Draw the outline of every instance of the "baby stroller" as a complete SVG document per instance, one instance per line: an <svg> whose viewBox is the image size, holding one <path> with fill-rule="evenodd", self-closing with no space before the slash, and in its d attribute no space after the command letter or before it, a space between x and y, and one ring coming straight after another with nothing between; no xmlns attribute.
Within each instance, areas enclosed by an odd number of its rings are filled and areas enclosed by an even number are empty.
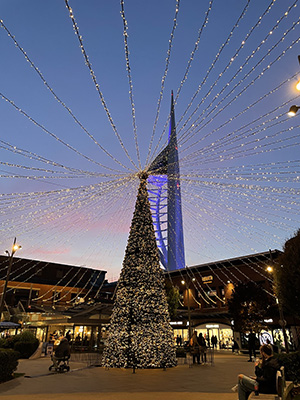
<svg viewBox="0 0 300 400"><path fill-rule="evenodd" d="M70 355L71 354L69 354L59 358L57 357L52 355L51 359L52 359L53 364L49 367L49 371L53 371L51 370L54 369L56 373L57 372L61 373L65 371L69 371L70 369L69 363Z"/></svg>

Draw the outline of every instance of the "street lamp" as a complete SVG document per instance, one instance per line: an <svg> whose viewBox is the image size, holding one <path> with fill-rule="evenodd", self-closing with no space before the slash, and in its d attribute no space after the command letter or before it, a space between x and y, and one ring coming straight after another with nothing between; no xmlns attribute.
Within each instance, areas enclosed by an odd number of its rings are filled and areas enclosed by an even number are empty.
<svg viewBox="0 0 300 400"><path fill-rule="evenodd" d="M9 263L6 278L3 289L0 306L0 321L1 319L3 310L5 302L7 287L11 270L13 262L13 257L15 253L18 249L21 249L21 246L16 244L16 239L15 237L12 248L10 253L7 249L5 252L8 255L9 259Z"/></svg>
<svg viewBox="0 0 300 400"><path fill-rule="evenodd" d="M293 116L295 116L300 107L295 105L292 105L289 110L288 115L292 117Z"/></svg>
<svg viewBox="0 0 300 400"><path fill-rule="evenodd" d="M191 278L187 276L187 279L181 281L182 285L185 285L187 293L187 297L188 313L188 317L189 325L188 332L189 342L190 342L192 335L191 319L190 306L190 299L189 294L190 286L191 282L194 282L195 280L195 278Z"/></svg>
<svg viewBox="0 0 300 400"><path fill-rule="evenodd" d="M283 309L281 304L276 293L276 284L277 280L276 269L272 267L274 263L271 250L269 250L271 265L271 266L266 267L268 272L273 274L273 280L275 284L273 289L275 294L276 300L277 306L278 304L279 318L280 318L279 323L282 329L283 334L286 353L289 353L289 350L288 339L285 327L286 326L286 322L284 319Z"/></svg>

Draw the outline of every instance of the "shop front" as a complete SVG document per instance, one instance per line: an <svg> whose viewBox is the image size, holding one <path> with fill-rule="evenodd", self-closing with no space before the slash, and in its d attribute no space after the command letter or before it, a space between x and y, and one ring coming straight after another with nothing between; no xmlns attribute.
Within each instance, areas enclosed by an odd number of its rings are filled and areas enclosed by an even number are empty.
<svg viewBox="0 0 300 400"><path fill-rule="evenodd" d="M217 342L216 349L231 349L233 340L233 332L232 328L228 325L217 323L205 323L207 324L202 324L195 327L197 334L202 333L203 336L207 341L210 346L212 346L211 340L213 336L217 338L216 342Z"/></svg>

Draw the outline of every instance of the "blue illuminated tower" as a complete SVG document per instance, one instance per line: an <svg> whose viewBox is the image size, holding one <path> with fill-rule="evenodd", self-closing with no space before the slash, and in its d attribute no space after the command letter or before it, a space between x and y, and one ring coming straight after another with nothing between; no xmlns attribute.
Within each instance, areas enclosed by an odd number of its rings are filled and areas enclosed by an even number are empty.
<svg viewBox="0 0 300 400"><path fill-rule="evenodd" d="M176 131L173 93L172 91L171 101L170 124L169 131L168 144L151 164L147 171L152 175L148 178L148 182L153 185L155 189L149 189L149 199L151 203L151 207L157 242L160 251L161 261L165 268L170 271L178 269L185 268L185 261L183 231L182 211L180 181L180 175L178 157L178 151Z"/></svg>

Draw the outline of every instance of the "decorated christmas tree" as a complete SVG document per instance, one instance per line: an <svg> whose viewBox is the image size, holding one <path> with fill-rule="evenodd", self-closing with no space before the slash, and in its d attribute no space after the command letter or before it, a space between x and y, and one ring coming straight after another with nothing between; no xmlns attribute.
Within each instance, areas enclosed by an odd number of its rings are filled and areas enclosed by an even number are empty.
<svg viewBox="0 0 300 400"><path fill-rule="evenodd" d="M147 173L142 173L140 177L140 184L122 269L118 284L114 306L111 318L107 342L103 356L103 367L147 368L171 367L176 365L176 356L172 329L170 323L165 288L164 276L159 263L159 254L156 242L147 190Z"/></svg>

